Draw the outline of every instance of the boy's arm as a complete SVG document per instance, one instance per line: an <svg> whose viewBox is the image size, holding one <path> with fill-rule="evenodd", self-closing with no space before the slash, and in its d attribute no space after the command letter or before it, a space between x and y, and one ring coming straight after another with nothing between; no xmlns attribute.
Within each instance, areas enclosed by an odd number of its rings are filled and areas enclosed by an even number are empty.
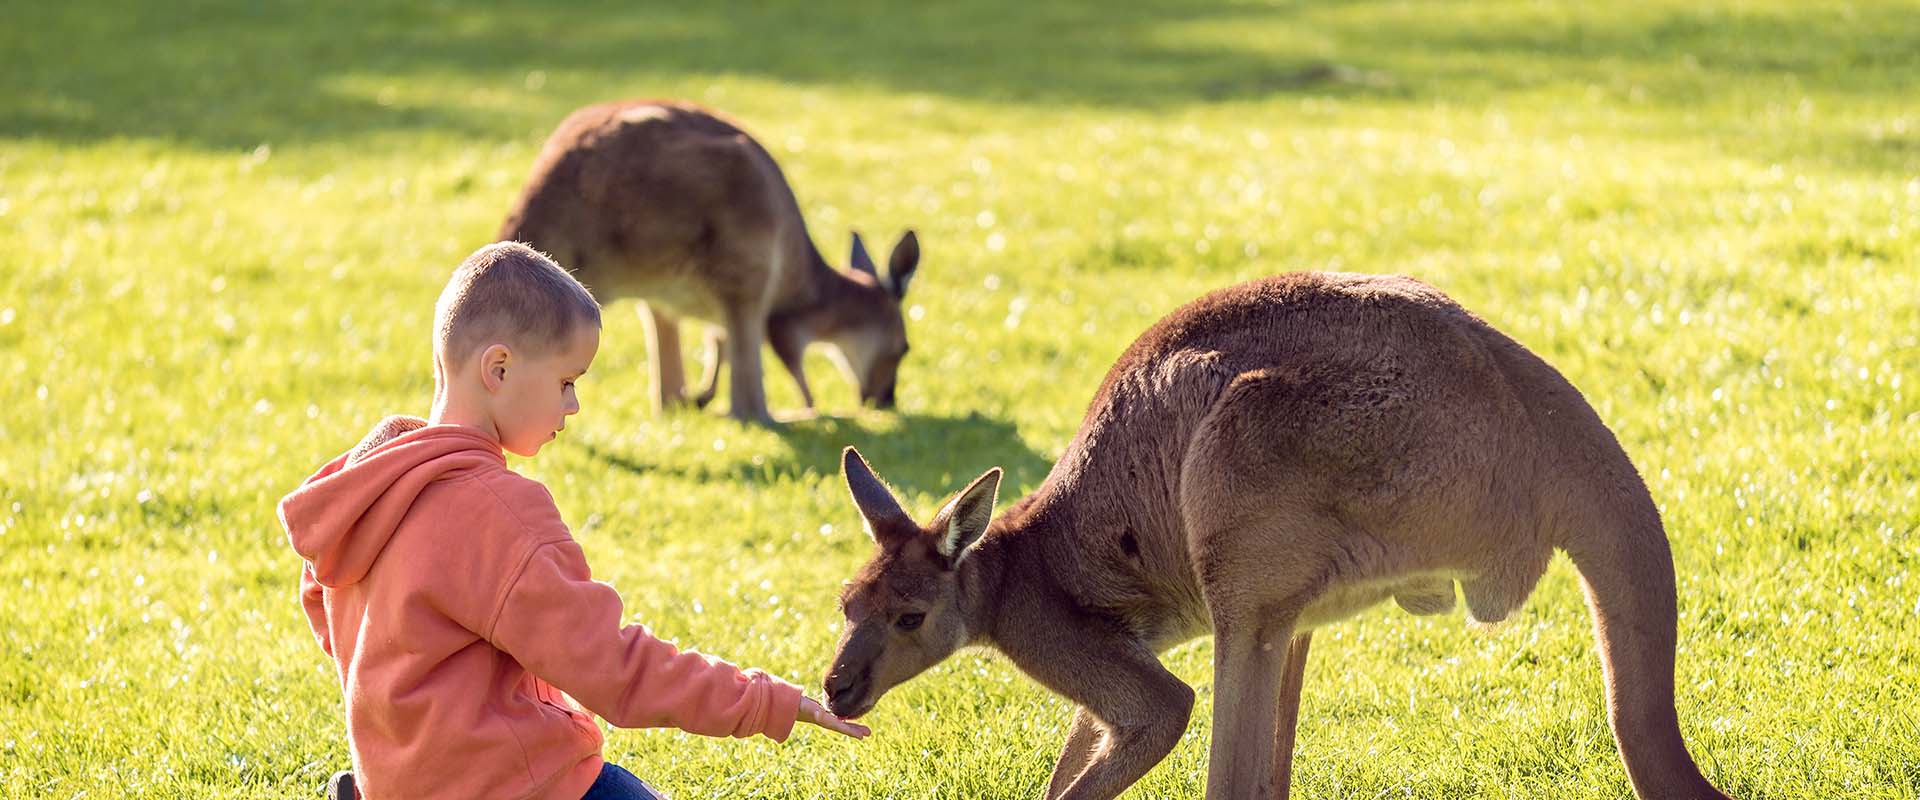
<svg viewBox="0 0 1920 800"><path fill-rule="evenodd" d="M321 648L330 657L334 656L330 638L330 627L325 610L323 588L314 577L311 564L303 561L300 583L300 593L302 604L310 626Z"/></svg>
<svg viewBox="0 0 1920 800"><path fill-rule="evenodd" d="M683 651L655 637L642 625L621 626L622 604L616 592L606 584L592 580L581 548L571 538L547 543L534 550L510 587L492 626L482 634L532 672L619 727L674 727L703 735L745 737L759 733L783 742L794 724L802 694L800 688L757 669L743 670L722 660L691 651Z"/></svg>

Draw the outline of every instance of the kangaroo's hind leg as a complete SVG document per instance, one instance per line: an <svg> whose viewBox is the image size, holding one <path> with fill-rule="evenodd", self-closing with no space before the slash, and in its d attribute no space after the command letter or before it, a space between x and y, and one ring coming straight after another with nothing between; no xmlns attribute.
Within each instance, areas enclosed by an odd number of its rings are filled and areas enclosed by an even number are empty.
<svg viewBox="0 0 1920 800"><path fill-rule="evenodd" d="M761 351L765 338L765 318L755 313L730 312L726 337L732 363L730 381L731 416L742 421L770 425L774 422L769 410L765 393Z"/></svg>
<svg viewBox="0 0 1920 800"><path fill-rule="evenodd" d="M655 304L646 303L643 315L645 337L651 360L653 399L656 412L684 403L684 371L679 333L679 322L676 316Z"/></svg>
<svg viewBox="0 0 1920 800"><path fill-rule="evenodd" d="M1256 519L1231 527L1208 529L1196 561L1214 630L1214 699L1207 796L1211 800L1285 797L1290 764L1284 767L1277 757L1283 744L1290 755L1307 649L1305 641L1293 648L1302 614L1319 594L1332 563L1314 543L1327 541L1321 532L1337 528L1316 520Z"/></svg>
<svg viewBox="0 0 1920 800"><path fill-rule="evenodd" d="M1345 529L1338 522L1308 514L1259 513L1248 504L1224 500L1209 504L1195 503L1209 478L1194 480L1190 472L1182 498L1193 539L1190 546L1214 631L1214 699L1207 796L1210 800L1285 797L1302 683L1310 639L1300 624L1304 612L1322 593L1339 568L1340 537Z"/></svg>
<svg viewBox="0 0 1920 800"><path fill-rule="evenodd" d="M731 403L728 414L741 421L769 425L774 423L765 394L762 352L768 336L768 313L773 281L767 255L749 241L721 248L711 255L716 273L737 276L737 280L716 290L724 326L725 360L730 362L729 391Z"/></svg>
<svg viewBox="0 0 1920 800"><path fill-rule="evenodd" d="M1301 686L1309 643L1302 617L1314 602L1343 579L1377 567L1378 543L1337 516L1339 498L1327 484L1327 456L1314 453L1311 437L1326 413L1318 403L1298 401L1302 388L1286 377L1257 374L1236 378L1195 433L1182 466L1179 502L1191 560L1213 627L1215 696L1207 796L1211 800L1286 797ZM1300 413L1282 414L1275 410L1290 406Z"/></svg>
<svg viewBox="0 0 1920 800"><path fill-rule="evenodd" d="M1294 635L1287 648L1287 655L1279 690L1274 751L1274 765L1276 796L1284 800L1290 792L1291 770L1304 674L1311 637L1311 631L1304 631Z"/></svg>
<svg viewBox="0 0 1920 800"><path fill-rule="evenodd" d="M705 338L705 365L698 392L692 399L696 407L705 408L716 396L720 375L726 359L726 341L723 328L709 325Z"/></svg>

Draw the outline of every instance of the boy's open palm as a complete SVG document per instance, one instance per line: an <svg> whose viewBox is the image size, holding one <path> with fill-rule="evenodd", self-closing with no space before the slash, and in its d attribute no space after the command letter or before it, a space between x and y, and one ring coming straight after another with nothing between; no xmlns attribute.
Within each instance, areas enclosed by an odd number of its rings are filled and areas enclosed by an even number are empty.
<svg viewBox="0 0 1920 800"><path fill-rule="evenodd" d="M858 739L863 738L870 734L870 729L865 726L843 719L833 714L812 698L802 696L798 719Z"/></svg>

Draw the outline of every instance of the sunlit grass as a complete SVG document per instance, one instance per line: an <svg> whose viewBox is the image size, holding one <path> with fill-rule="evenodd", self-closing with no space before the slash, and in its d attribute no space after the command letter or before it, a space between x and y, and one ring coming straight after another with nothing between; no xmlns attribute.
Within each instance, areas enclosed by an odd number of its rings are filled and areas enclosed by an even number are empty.
<svg viewBox="0 0 1920 800"><path fill-rule="evenodd" d="M1034 488L1069 438L1110 361L1152 320L1202 291L1258 275L1310 267L1413 274L1442 288L1562 368L1616 430L1664 508L1681 578L1681 721L1706 771L1738 797L1920 797L1920 666L1914 651L1920 581L1920 258L1920 8L1913 4L1645 3L1630 8L1551 2L1193 4L1161 0L1131 10L1029 3L551 10L540 4L467 11L462 5L42 4L8 10L0 75L0 512L0 796L306 797L347 760L337 688L292 599L297 566L272 513L275 500L386 412L425 412L431 302L450 267L493 232L546 131L572 107L617 96L676 96L706 101L739 116L782 161L828 259L843 264L850 227L883 242L914 226L924 242L899 414L854 413L853 390L816 359L813 385L830 417L770 433L710 413L648 414L640 329L631 301L614 305L580 416L546 455L514 466L548 483L601 576L619 587L634 618L688 645L817 685L835 634L832 595L868 548L834 472L838 447L855 442L922 512L989 465L1009 468L1008 498ZM1588 623L1571 570L1558 562L1526 610L1495 631L1380 609L1317 636L1296 768L1297 797L1612 797L1628 792L1606 723ZM805 730L787 745L615 730L607 754L679 797L1036 797L1063 737L1069 710L992 654L967 652L887 698L858 745ZM1204 790L1211 648L1201 641L1168 653L1169 666L1202 689L1189 737L1130 796L1195 797ZM790 382L770 375L774 408L798 406Z"/></svg>

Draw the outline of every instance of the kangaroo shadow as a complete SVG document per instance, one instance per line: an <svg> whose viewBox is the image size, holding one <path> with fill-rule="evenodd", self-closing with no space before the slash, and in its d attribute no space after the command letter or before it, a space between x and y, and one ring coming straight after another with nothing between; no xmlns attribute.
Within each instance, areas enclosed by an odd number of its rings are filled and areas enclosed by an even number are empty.
<svg viewBox="0 0 1920 800"><path fill-rule="evenodd" d="M790 481L811 482L838 475L843 447L855 446L893 487L906 494L939 497L960 489L972 478L994 466L1002 467L1008 488L1036 486L1051 468L1053 461L1021 440L1016 424L975 413L957 417L902 412L898 426L872 427L855 418L825 416L786 424L775 429L788 449L786 453L749 462L707 465L671 460L651 460L638 453L587 443L584 448L593 459L632 474L667 474L691 480L723 480L746 484L772 484Z"/></svg>

